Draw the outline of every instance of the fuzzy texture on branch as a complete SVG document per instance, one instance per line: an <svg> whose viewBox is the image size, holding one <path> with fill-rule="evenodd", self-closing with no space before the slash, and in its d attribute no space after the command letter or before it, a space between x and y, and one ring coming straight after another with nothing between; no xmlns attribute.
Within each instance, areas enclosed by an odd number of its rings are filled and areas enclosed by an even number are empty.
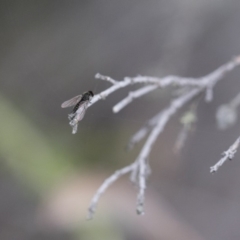
<svg viewBox="0 0 240 240"><path fill-rule="evenodd" d="M137 159L139 170L139 190L137 204L137 213L140 214L144 214L144 207L143 209L144 201L144 196L146 185L146 169L147 167L146 160L149 156L153 145L156 141L160 133L164 130L165 126L170 119L172 115L174 115L177 111L179 109L182 107L200 93L202 91L199 89L194 89L189 92L189 93L178 98L172 101L172 102L168 108L164 109L158 122L154 128L153 128L142 149Z"/></svg>
<svg viewBox="0 0 240 240"><path fill-rule="evenodd" d="M123 175L124 175L132 171L135 167L136 163L134 161L134 163L130 165L118 170L112 175L106 179L97 191L93 198L92 199L89 208L87 219L92 219L94 214L95 213L97 204L101 196L106 190L106 189Z"/></svg>
<svg viewBox="0 0 240 240"><path fill-rule="evenodd" d="M162 113L162 111L156 115L149 120L143 127L132 136L127 146L127 149L130 150L147 135L150 130L157 124L158 120L160 117Z"/></svg>
<svg viewBox="0 0 240 240"><path fill-rule="evenodd" d="M98 101L106 99L109 95L122 88L135 84L139 83L143 83L152 85L154 84L160 88L164 88L170 85L180 87L187 87L206 88L206 101L210 101L212 98L213 92L212 94L213 89L217 82L223 78L225 74L233 69L240 64L240 56L237 56L231 61L223 65L216 70L209 74L203 77L197 79L191 78L187 78L175 76L169 76L162 78L151 77L145 76L139 76L131 78L126 76L123 81L117 81L108 76L105 76L98 73L95 76L95 78L107 81L113 84L111 87L94 96L88 106L89 107ZM128 103L123 102L122 105L127 106L135 98L128 97L132 99L127 101ZM140 96L141 96L149 92L145 89L146 92L141 93ZM119 112L123 107L118 104ZM152 87L153 89L149 91L156 89Z"/></svg>
<svg viewBox="0 0 240 240"><path fill-rule="evenodd" d="M213 173L217 171L219 167L223 165L227 160L232 160L234 157L236 153L239 146L240 140L240 136L229 148L228 150L223 152L222 154L223 156L214 166L210 167L210 172Z"/></svg>
<svg viewBox="0 0 240 240"><path fill-rule="evenodd" d="M126 106L131 103L134 99L139 98L148 93L158 88L160 86L156 85L147 85L135 91L131 92L129 92L128 96L122 100L117 104L113 107L113 111L114 113L118 113L121 110Z"/></svg>
<svg viewBox="0 0 240 240"><path fill-rule="evenodd" d="M122 176L129 173L131 174L131 180L137 184L138 188L137 204L136 209L138 214L144 214L144 208L146 184L147 177L149 174L149 168L148 161L152 147L170 119L181 108L185 106L192 101L203 92L206 92L206 101L208 102L212 100L213 96L213 90L217 82L221 80L226 74L240 64L240 55L231 61L225 64L206 76L197 79L191 78L184 78L176 76L168 76L163 78L159 78L143 76L138 76L133 78L127 77L121 81L117 81L107 76L96 74L96 78L110 82L112 86L100 93L94 96L88 107L89 107L98 101L105 98L116 91L134 84L141 83L146 85L133 92L130 92L128 96L114 106L113 111L118 112L129 104L134 100L158 88L163 88L171 85L180 88L178 90L185 89L184 93L171 101L170 105L155 116L141 129L132 137L129 146L131 148L142 139L149 134L145 143L136 160L131 164L117 171L103 182L95 194L91 201L88 213L88 219L93 218L97 205L102 194L106 191L108 187ZM239 144L240 138L224 153L224 157L214 166L210 170L215 171L228 159L232 159Z"/></svg>

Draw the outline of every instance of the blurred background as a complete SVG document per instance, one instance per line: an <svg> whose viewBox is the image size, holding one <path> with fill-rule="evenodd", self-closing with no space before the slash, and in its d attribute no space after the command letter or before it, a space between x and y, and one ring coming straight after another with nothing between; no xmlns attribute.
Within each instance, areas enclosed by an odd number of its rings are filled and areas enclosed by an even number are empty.
<svg viewBox="0 0 240 240"><path fill-rule="evenodd" d="M99 72L119 80L126 76L147 75L161 77L167 75L176 75L192 77L200 77L210 72L240 53L239 37L240 7L240 0L172 0L146 1L140 0L126 1L95 0L69 1L1 0L0 5L0 108L1 112L0 123L0 240L57 239L106 240L213 239L240 239L240 169L239 152L233 162L228 162L214 175L209 174L209 168L220 158L220 154L232 144L239 135L238 123L233 127L224 131L219 131L216 126L215 113L218 106L230 101L240 90L240 69L233 70L215 89L213 102L207 105L203 100L198 107L198 121L181 152L177 154L173 151L174 143L181 128L178 115L170 123L155 145L151 155L150 163L153 170L149 180L146 195L146 207L144 216L137 216L135 212L136 190L126 176L110 188L100 201L94 221L85 221L88 206L91 198L103 180L116 170L132 162L141 148L141 144L128 154L124 149L129 138L151 117L167 104L171 98L168 89L158 90L134 102L118 114L113 114L111 108L129 92L130 88L121 90L112 95L104 101L100 101L88 110L76 135L72 135L67 116L70 110L59 108L62 102L87 90L97 93L109 87L110 83L94 79L94 75Z"/></svg>

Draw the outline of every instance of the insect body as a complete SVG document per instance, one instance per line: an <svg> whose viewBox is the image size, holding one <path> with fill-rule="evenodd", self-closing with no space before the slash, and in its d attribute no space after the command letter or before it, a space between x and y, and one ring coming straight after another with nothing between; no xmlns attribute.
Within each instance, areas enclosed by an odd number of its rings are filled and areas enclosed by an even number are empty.
<svg viewBox="0 0 240 240"><path fill-rule="evenodd" d="M72 127L73 128L72 133L74 134L77 132L78 122L82 120L85 114L88 104L94 95L92 91L87 91L89 92L86 92L81 95L76 96L62 103L61 107L64 108L74 106L72 111L68 116L68 117L70 121L69 123Z"/></svg>

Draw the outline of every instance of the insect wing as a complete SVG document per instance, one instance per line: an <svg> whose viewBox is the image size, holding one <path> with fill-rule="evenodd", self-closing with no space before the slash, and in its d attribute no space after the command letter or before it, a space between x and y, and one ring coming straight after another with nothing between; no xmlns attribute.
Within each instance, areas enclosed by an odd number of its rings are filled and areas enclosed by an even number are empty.
<svg viewBox="0 0 240 240"><path fill-rule="evenodd" d="M88 104L89 101L85 101L81 103L77 111L76 112L76 118L78 122L82 120L85 114Z"/></svg>
<svg viewBox="0 0 240 240"><path fill-rule="evenodd" d="M79 95L77 96L76 96L66 101L61 104L61 107L64 108L70 107L75 105L81 100L82 96L83 95Z"/></svg>

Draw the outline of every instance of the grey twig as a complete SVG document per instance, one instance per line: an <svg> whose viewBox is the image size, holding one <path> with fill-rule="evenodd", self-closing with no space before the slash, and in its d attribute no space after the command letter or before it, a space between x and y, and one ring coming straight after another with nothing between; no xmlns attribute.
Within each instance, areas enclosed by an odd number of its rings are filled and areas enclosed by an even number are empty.
<svg viewBox="0 0 240 240"><path fill-rule="evenodd" d="M87 219L92 219L94 214L95 213L98 202L101 196L106 190L106 189L123 175L124 175L132 171L136 167L136 163L134 161L134 163L125 167L121 169L116 171L116 172L106 179L96 192L94 196L91 201L88 211L88 214Z"/></svg>
<svg viewBox="0 0 240 240"><path fill-rule="evenodd" d="M157 78L153 77L139 76L132 78L127 77L122 81L117 81L107 76L97 74L95 78L108 81L113 84L112 86L94 97L88 107L100 100L105 98L119 89L133 84L142 83L147 84L147 85L131 93L114 107L114 112L117 112L130 103L135 99L140 97L154 90L159 87L163 88L170 85L173 85L180 88L190 87L182 95L171 101L170 105L155 116L141 129L134 135L130 142L130 148L142 139L148 134L149 134L144 145L137 158L133 163L117 171L104 181L104 182L97 191L92 199L89 209L88 218L92 218L96 210L96 207L101 196L111 184L127 173L131 173L131 179L137 184L138 188L137 204L136 208L138 214L144 214L144 207L146 183L149 168L148 161L151 150L158 137L164 129L170 119L179 109L183 107L191 101L198 95L203 92L206 92L206 100L209 101L213 98L213 90L217 82L223 78L227 72L233 70L236 66L240 65L240 55L211 73L199 79L189 78L185 78L174 76L168 76L164 78ZM215 166L211 167L211 172L215 171L228 159L233 159L240 141L239 137L234 144L224 153L224 156Z"/></svg>
<svg viewBox="0 0 240 240"><path fill-rule="evenodd" d="M132 136L127 146L127 149L130 150L139 142L144 138L157 123L162 113L162 111L156 115L149 120L145 125Z"/></svg>
<svg viewBox="0 0 240 240"><path fill-rule="evenodd" d="M217 171L219 167L223 165L227 160L232 160L234 157L236 153L239 146L240 140L240 136L229 148L227 151L223 152L223 156L214 166L210 167L210 172L213 173Z"/></svg>
<svg viewBox="0 0 240 240"><path fill-rule="evenodd" d="M128 96L122 100L117 104L113 107L113 112L116 113L123 109L126 106L131 103L134 99L139 98L148 93L158 88L160 86L156 85L147 85L135 91L131 92L129 92Z"/></svg>
<svg viewBox="0 0 240 240"><path fill-rule="evenodd" d="M159 120L157 124L152 130L141 151L138 158L137 157L137 161L139 165L139 189L137 205L137 213L142 214L144 213L143 207L144 203L144 196L146 185L146 178L145 176L147 164L146 166L146 159L148 158L151 151L152 147L160 133L164 130L165 126L170 119L172 115L174 115L177 111L179 109L201 92L200 88L196 89L192 89L188 94L181 96L177 99L173 100L169 107L164 110L163 111Z"/></svg>

